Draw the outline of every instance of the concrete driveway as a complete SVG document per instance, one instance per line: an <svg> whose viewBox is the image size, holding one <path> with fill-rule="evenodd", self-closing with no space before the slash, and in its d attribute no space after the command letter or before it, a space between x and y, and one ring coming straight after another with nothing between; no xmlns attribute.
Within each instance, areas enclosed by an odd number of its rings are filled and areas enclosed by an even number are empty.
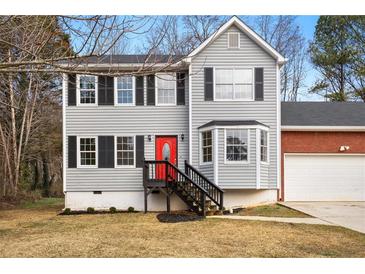
<svg viewBox="0 0 365 274"><path fill-rule="evenodd" d="M360 232L365 233L365 202L282 202L283 205L305 213L312 216L331 223L351 229Z"/></svg>

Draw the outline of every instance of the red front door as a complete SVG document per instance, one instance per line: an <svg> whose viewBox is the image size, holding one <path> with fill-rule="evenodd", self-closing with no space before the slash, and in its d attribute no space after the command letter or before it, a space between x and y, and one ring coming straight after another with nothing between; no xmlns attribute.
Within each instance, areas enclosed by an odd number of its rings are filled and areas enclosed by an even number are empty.
<svg viewBox="0 0 365 274"><path fill-rule="evenodd" d="M156 151L155 156L156 160L166 160L175 165L177 164L177 137L175 136L157 136L156 139ZM161 165L157 168L156 173L156 177L162 179L166 178L165 177L165 165Z"/></svg>

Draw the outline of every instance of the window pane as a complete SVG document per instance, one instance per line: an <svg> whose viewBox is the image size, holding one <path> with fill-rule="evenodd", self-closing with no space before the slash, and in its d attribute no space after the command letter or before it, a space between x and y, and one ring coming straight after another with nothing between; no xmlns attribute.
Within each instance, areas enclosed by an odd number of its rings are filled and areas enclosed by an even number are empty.
<svg viewBox="0 0 365 274"><path fill-rule="evenodd" d="M252 99L253 97L253 90L252 85L235 84L234 98L237 99Z"/></svg>
<svg viewBox="0 0 365 274"><path fill-rule="evenodd" d="M117 88L120 89L132 89L133 87L133 77L131 76L122 76L117 78Z"/></svg>
<svg viewBox="0 0 365 274"><path fill-rule="evenodd" d="M250 69L235 69L234 72L234 78L235 84L252 84L253 82L253 71Z"/></svg>
<svg viewBox="0 0 365 274"><path fill-rule="evenodd" d="M121 104L132 104L133 102L133 90L118 90L118 103Z"/></svg>
<svg viewBox="0 0 365 274"><path fill-rule="evenodd" d="M248 130L242 129L235 129L233 130L226 130L226 160L229 161L247 161L248 157L248 146L247 142L248 136Z"/></svg>
<svg viewBox="0 0 365 274"><path fill-rule="evenodd" d="M80 76L80 89L95 89L95 76Z"/></svg>
<svg viewBox="0 0 365 274"><path fill-rule="evenodd" d="M216 69L215 71L216 79L215 77L216 84L233 84L233 70L231 69Z"/></svg>
<svg viewBox="0 0 365 274"><path fill-rule="evenodd" d="M233 85L224 85L218 84L220 85L216 85L215 94L215 98L218 99L233 99Z"/></svg>

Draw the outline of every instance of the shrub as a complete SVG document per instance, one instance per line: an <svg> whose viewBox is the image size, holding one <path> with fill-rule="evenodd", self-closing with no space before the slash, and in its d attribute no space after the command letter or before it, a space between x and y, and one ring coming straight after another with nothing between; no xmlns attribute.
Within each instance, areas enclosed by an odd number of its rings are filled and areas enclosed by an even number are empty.
<svg viewBox="0 0 365 274"><path fill-rule="evenodd" d="M134 207L128 207L128 212L134 212Z"/></svg>
<svg viewBox="0 0 365 274"><path fill-rule="evenodd" d="M68 215L72 214L71 213L71 209L69 208L65 208L63 212L63 214Z"/></svg>
<svg viewBox="0 0 365 274"><path fill-rule="evenodd" d="M115 207L110 207L109 209L110 213L116 213L117 211Z"/></svg>
<svg viewBox="0 0 365 274"><path fill-rule="evenodd" d="M90 213L91 214L95 212L95 209L92 207L88 207L87 209L87 213Z"/></svg>

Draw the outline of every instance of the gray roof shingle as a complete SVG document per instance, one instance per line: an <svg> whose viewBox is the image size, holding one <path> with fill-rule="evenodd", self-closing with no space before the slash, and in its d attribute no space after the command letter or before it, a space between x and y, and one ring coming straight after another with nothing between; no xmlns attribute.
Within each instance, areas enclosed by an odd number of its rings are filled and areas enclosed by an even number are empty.
<svg viewBox="0 0 365 274"><path fill-rule="evenodd" d="M359 102L281 102L281 120L282 126L365 126L365 103Z"/></svg>
<svg viewBox="0 0 365 274"><path fill-rule="evenodd" d="M172 63L180 60L184 56L172 55L137 55L133 54L131 55L104 55L99 57L95 56L86 57L80 58L84 63L95 64L133 64L154 63Z"/></svg>
<svg viewBox="0 0 365 274"><path fill-rule="evenodd" d="M266 127L268 127L268 126L259 122L255 120L213 120L209 122L198 127L198 129L204 128L212 126L232 126L249 125L262 125Z"/></svg>

